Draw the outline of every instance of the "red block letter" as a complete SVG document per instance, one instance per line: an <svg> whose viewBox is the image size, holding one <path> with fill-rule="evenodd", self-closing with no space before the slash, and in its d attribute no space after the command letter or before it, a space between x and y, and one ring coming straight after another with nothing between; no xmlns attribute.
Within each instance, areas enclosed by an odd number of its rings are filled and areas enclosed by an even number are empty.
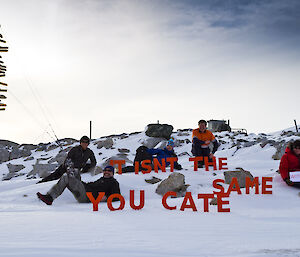
<svg viewBox="0 0 300 257"><path fill-rule="evenodd" d="M229 204L229 201L223 201L222 199L223 197L227 197L227 194L217 194L217 198L218 212L230 212L230 208L223 208L223 204Z"/></svg>
<svg viewBox="0 0 300 257"><path fill-rule="evenodd" d="M162 164L161 165L157 158L155 158L153 159L154 169L157 174L158 172L158 168L159 168L163 171L161 172L166 172L165 166L166 166L165 160L163 157L161 160Z"/></svg>
<svg viewBox="0 0 300 257"><path fill-rule="evenodd" d="M167 203L166 201L169 196L175 196L176 198L177 194L178 193L171 191L170 191L165 194L164 195L162 199L162 203L165 208L171 210L172 210L176 209L176 205L175 207L170 207Z"/></svg>
<svg viewBox="0 0 300 257"><path fill-rule="evenodd" d="M197 211L195 204L193 200L193 198L191 194L191 192L186 192L183 202L180 209L182 211L186 210L184 209L187 208L191 208L193 211ZM189 199L190 204L187 204L187 202Z"/></svg>
<svg viewBox="0 0 300 257"><path fill-rule="evenodd" d="M122 164L125 164L125 160L110 160L110 165L113 166L116 164L118 165L118 174L122 174Z"/></svg>
<svg viewBox="0 0 300 257"><path fill-rule="evenodd" d="M86 194L89 199L93 204L93 211L98 211L98 205L101 200L105 194L105 192L99 192L97 199L95 200L91 192L86 192Z"/></svg>
<svg viewBox="0 0 300 257"><path fill-rule="evenodd" d="M225 167L224 168L222 167L227 165L227 162L223 162L223 161L227 161L227 158L219 158L219 170L223 170L222 169L226 170L229 168Z"/></svg>
<svg viewBox="0 0 300 257"><path fill-rule="evenodd" d="M207 171L209 171L209 165L213 165L215 171L216 170L217 170L216 162L216 158L215 157L211 158L214 160L211 162L209 162L209 160L207 156L204 157L205 169Z"/></svg>
<svg viewBox="0 0 300 257"><path fill-rule="evenodd" d="M198 169L198 161L203 161L203 157L201 156L197 156L199 157L195 157L189 158L189 161L194 161L194 171L197 171Z"/></svg>
<svg viewBox="0 0 300 257"><path fill-rule="evenodd" d="M253 188L255 185L255 194L259 194L259 182L258 177L255 177L253 180L253 182L250 177L246 177L246 194L249 194L249 187Z"/></svg>
<svg viewBox="0 0 300 257"><path fill-rule="evenodd" d="M217 179L213 181L213 187L220 190L220 192L213 191L214 194L220 194L218 193L224 194L224 187L221 185L216 183L224 183L226 182L222 179Z"/></svg>
<svg viewBox="0 0 300 257"><path fill-rule="evenodd" d="M177 160L178 162L178 158L174 157L168 157L167 160L168 163L169 161L170 165L170 172L173 172L174 170L174 164Z"/></svg>
<svg viewBox="0 0 300 257"><path fill-rule="evenodd" d="M148 169L146 170L142 170L142 173L145 174L150 173L152 169L151 165L150 167L151 161L152 160L143 160L141 163L141 167L145 169Z"/></svg>
<svg viewBox="0 0 300 257"><path fill-rule="evenodd" d="M272 194L272 190L270 191L266 190L269 188L272 189L272 185L268 185L266 184L268 181L271 182L273 181L273 178L271 177L262 177L262 194Z"/></svg>
<svg viewBox="0 0 300 257"><path fill-rule="evenodd" d="M144 206L144 190L140 190L140 203L137 207L134 203L134 190L130 190L130 204L131 208L135 210L139 210L143 208Z"/></svg>
<svg viewBox="0 0 300 257"><path fill-rule="evenodd" d="M209 212L209 204L208 200L214 198L214 194L198 194L198 199L203 198L204 202L204 212Z"/></svg>
<svg viewBox="0 0 300 257"><path fill-rule="evenodd" d="M232 179L229 187L226 194L228 196L230 196L231 191L237 191L239 195L240 193L241 195L241 191L239 186L238 181L236 177L233 177Z"/></svg>
<svg viewBox="0 0 300 257"><path fill-rule="evenodd" d="M113 194L109 196L107 200L107 204L108 208L112 211L121 210L124 208L125 204L125 200L122 195L118 194ZM112 205L112 201L114 198L118 198L120 201L120 206L118 208L114 208Z"/></svg>
<svg viewBox="0 0 300 257"><path fill-rule="evenodd" d="M136 160L134 165L135 169L135 174L138 174L139 172L139 162L137 161Z"/></svg>

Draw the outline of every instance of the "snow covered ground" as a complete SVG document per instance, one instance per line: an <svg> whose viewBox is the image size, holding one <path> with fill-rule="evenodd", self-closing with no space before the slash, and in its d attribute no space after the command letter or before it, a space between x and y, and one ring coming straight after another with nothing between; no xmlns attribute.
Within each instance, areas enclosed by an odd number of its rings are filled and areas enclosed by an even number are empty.
<svg viewBox="0 0 300 257"><path fill-rule="evenodd" d="M154 176L164 179L170 175L170 171L138 175L130 173L115 176L120 184L122 194L126 200L125 208L120 211L110 211L105 203L100 203L98 212L93 212L92 204L78 204L68 189L51 206L47 206L36 198L36 192L46 193L56 181L39 184L35 184L39 179L26 180L26 176L19 176L7 181L0 181L0 256L143 256L243 256L247 257L258 256L276 257L283 256L300 256L300 204L299 189L287 187L277 172L279 162L272 159L276 149L268 144L262 148L259 144L238 149L232 145L232 140L223 133L217 133L224 142L215 157L227 157L229 170L240 167L250 171L255 176L273 177L272 195L246 195L243 188L241 196L234 192L230 195L229 201L230 213L219 213L216 206L209 206L209 213L203 213L203 200L196 199L198 193L213 193L212 181L218 178L224 178L222 171L193 170L193 163L189 162L189 155L180 155L179 160L184 169L180 171L185 177L186 184L190 185L188 191L192 193L197 209L197 213L191 210L179 211L184 198L168 199L169 206L177 206L177 210L168 210L163 207L160 196L154 192L158 184L147 184L144 179ZM97 149L96 145L91 144L91 148L95 153L99 164L108 157L116 154L119 148L126 148L130 150L128 158L133 161L135 151L145 134L139 133L124 139L114 138L115 149ZM139 190L145 190L145 207L141 210L132 210L129 204L129 190L135 190L137 200ZM186 152L190 153L191 145L187 143L174 148L178 154ZM23 162L20 158L9 162L15 164L21 163L26 166L25 170L29 172L34 161ZM101 175L82 174L82 181L92 181L98 179ZM278 133L267 135L268 139L287 140ZM191 139L190 131L182 136L174 134L175 139ZM0 176L7 173L6 162L0 165ZM58 148L46 153L55 156L58 152ZM246 139L257 138L259 135L249 134ZM35 157L42 156L45 152L34 152ZM113 206L119 206L116 201Z"/></svg>

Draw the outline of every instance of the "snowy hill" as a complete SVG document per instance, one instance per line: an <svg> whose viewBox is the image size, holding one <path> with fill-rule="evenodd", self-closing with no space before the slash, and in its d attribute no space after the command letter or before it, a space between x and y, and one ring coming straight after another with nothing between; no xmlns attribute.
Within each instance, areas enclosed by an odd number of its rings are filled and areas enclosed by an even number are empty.
<svg viewBox="0 0 300 257"><path fill-rule="evenodd" d="M58 141L46 144L32 145L28 144L24 145L19 145L11 141L0 140L0 176L2 176L2 180L8 180L17 177L21 179L32 179L40 177L44 177L49 174L59 165L63 162L67 153L73 146L78 145L78 140L67 138ZM259 163L257 166L249 166L247 162L259 162L260 158L265 164L266 160L271 163L266 166L270 169L278 166L277 162L272 161L272 159L279 160L284 152L287 142L299 138L300 133L293 132L292 128L269 134L247 134L236 132L228 132L214 133L220 144L216 157L226 157L230 159L229 163L229 169L233 169L236 167L242 167L245 169L255 169L266 168ZM92 140L89 147L94 151L97 161L97 166L102 167L108 165L110 159L125 159L127 165L132 165L134 158L136 149L142 144L152 148L164 148L166 140L148 137L144 132L136 132L129 134L113 135ZM191 157L191 129L186 129L171 133L175 143L175 151L178 155L179 159L179 163L182 163L184 168L189 169L188 158ZM265 152L273 158L271 158L264 156ZM244 155L248 156L246 162ZM241 162L237 161L241 158Z"/></svg>
<svg viewBox="0 0 300 257"><path fill-rule="evenodd" d="M175 131L172 136L175 140L175 151L184 170L178 171L184 175L186 184L190 185L187 191L191 192L197 208L196 213L189 209L179 211L183 198L168 199L169 205L178 207L171 211L164 208L161 201L162 197L154 192L158 184L149 184L144 181L153 176L164 179L171 174L168 167L166 173L137 174L132 173L116 174L115 178L119 181L122 193L126 202L124 210L111 212L104 203L100 203L98 212L92 212L92 204L78 204L68 189L51 206L47 206L36 198L36 191L46 193L56 181L39 184L35 183L61 163L67 151L79 143L72 139L59 140L63 151L54 143L34 145L21 145L1 140L0 145L0 178L0 213L1 217L0 256L138 256L300 256L299 240L300 236L300 198L297 189L287 187L277 172L280 158L288 141L298 139L300 134L286 130L270 134L250 134L221 132L214 133L221 144L215 155L219 157L226 157L229 171L239 167L249 171L256 177L272 177L272 195L255 195L253 191L249 195L245 195L245 189L241 189L242 194L232 193L229 199L230 213L219 213L216 206L209 206L209 213L203 213L203 200L197 199L197 194L214 192L212 182L216 179L224 179L223 170L209 171L203 169L193 170L193 163L188 160L191 155L191 129ZM144 132L110 136L92 140L90 147L94 152L97 160L97 166L102 167L112 158L126 159L126 164L130 165L134 158L136 148L143 144L153 144L157 147L164 147L165 140L158 142L146 136ZM136 199L139 199L139 190L145 190L145 207L137 212L129 207L129 190L135 190ZM102 176L96 173L82 175L82 181L93 181Z"/></svg>

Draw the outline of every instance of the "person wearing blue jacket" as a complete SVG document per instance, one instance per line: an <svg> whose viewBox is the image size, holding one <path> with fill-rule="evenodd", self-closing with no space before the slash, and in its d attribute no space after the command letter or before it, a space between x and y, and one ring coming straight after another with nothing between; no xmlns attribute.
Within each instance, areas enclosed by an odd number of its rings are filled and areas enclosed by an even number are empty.
<svg viewBox="0 0 300 257"><path fill-rule="evenodd" d="M153 158L157 158L160 163L162 163L161 160L164 159L165 159L166 165L167 166L171 165L169 164L171 163L167 162L167 158L174 157L178 158L174 151L174 142L171 138L164 149L146 149L147 153L149 153ZM181 170L182 168L180 164L177 162L174 163L174 168L178 170Z"/></svg>

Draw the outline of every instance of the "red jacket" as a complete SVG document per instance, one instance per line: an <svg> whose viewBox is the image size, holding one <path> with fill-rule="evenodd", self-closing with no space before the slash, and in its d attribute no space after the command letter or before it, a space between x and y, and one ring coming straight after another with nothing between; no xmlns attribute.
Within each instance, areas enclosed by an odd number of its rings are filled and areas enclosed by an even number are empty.
<svg viewBox="0 0 300 257"><path fill-rule="evenodd" d="M289 147L287 147L285 153L282 157L280 163L279 170L283 180L289 178L289 172L298 171L300 171L300 157L298 157L293 153Z"/></svg>

